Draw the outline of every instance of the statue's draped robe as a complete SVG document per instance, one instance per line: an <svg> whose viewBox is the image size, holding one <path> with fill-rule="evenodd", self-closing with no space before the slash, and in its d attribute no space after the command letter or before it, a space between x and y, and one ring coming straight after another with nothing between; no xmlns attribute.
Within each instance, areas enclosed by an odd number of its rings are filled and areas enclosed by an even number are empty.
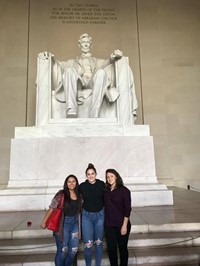
<svg viewBox="0 0 200 266"><path fill-rule="evenodd" d="M52 76L53 88L55 91L55 98L60 102L66 103L66 94L64 90L63 83L63 74L66 68L71 68L75 69L81 80L83 76L84 72L84 68L82 64L82 58L78 58L76 59L71 59L65 62L60 62L53 59L52 70ZM107 75L107 82L105 86L105 96L110 103L115 102L121 94L116 87L115 68L115 64L109 62L109 60L99 59L91 56L90 59L91 71L93 74L100 69L104 69ZM86 99L92 95L92 88L88 87L89 86L84 87L84 81L81 81L82 84L82 89L80 90L76 84L78 92L77 95L77 101L79 105L84 103L84 99ZM137 100L135 94L133 75L131 70L129 67L130 89L130 94L132 98L132 114L136 116Z"/></svg>

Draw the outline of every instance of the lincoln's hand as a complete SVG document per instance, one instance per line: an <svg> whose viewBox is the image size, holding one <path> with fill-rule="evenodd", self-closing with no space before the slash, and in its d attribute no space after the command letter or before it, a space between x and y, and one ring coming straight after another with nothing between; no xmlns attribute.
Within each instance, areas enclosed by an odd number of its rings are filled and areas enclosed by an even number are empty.
<svg viewBox="0 0 200 266"><path fill-rule="evenodd" d="M123 55L122 51L118 50L114 50L114 51L111 55L110 57L112 61L120 59Z"/></svg>
<svg viewBox="0 0 200 266"><path fill-rule="evenodd" d="M41 52L38 54L38 58L45 60L48 60L49 58L53 58L54 56L55 55L49 52L45 51L46 52Z"/></svg>

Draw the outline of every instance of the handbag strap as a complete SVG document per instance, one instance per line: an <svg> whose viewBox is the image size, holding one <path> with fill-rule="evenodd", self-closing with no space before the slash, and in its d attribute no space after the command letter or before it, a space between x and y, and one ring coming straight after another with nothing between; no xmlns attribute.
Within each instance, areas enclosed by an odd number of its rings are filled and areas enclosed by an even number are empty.
<svg viewBox="0 0 200 266"><path fill-rule="evenodd" d="M62 193L61 199L58 206L59 209L62 209L64 202L64 193Z"/></svg>

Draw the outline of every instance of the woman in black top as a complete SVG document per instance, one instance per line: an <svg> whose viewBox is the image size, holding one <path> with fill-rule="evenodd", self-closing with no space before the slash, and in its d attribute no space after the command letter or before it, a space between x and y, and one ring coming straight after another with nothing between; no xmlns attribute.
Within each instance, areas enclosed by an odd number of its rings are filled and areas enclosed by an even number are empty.
<svg viewBox="0 0 200 266"><path fill-rule="evenodd" d="M46 229L46 222L53 212L58 206L61 199L63 193L64 195L64 202L58 231L53 233L57 247L57 251L55 257L55 266L71 266L78 250L79 236L79 221L78 217L80 213L81 205L81 197L78 191L78 181L77 177L73 175L69 175L65 180L63 190L59 190L53 198L48 210L45 215L41 224L41 228Z"/></svg>
<svg viewBox="0 0 200 266"><path fill-rule="evenodd" d="M89 164L85 172L86 174L87 180L79 185L79 189L82 196L83 201L82 208L83 208L82 213L82 235L84 243L84 251L86 266L91 266L93 245L94 243L95 249L95 256L96 266L100 266L101 264L102 253L103 249L102 245L104 230L104 208L103 201L105 186L104 182L96 178L97 173L95 168L93 164Z"/></svg>

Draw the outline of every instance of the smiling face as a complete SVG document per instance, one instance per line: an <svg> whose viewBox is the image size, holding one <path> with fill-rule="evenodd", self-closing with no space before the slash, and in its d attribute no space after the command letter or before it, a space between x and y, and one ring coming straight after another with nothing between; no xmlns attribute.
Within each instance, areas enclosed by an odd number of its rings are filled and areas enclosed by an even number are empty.
<svg viewBox="0 0 200 266"><path fill-rule="evenodd" d="M110 186L111 188L115 188L116 186L116 182L117 178L115 174L108 172L106 175L106 180Z"/></svg>
<svg viewBox="0 0 200 266"><path fill-rule="evenodd" d="M94 184L96 181L96 172L92 169L88 169L86 174L88 182L92 184Z"/></svg>
<svg viewBox="0 0 200 266"><path fill-rule="evenodd" d="M77 183L74 177L69 177L69 179L67 181L67 186L69 190L74 190L76 188L77 184Z"/></svg>

